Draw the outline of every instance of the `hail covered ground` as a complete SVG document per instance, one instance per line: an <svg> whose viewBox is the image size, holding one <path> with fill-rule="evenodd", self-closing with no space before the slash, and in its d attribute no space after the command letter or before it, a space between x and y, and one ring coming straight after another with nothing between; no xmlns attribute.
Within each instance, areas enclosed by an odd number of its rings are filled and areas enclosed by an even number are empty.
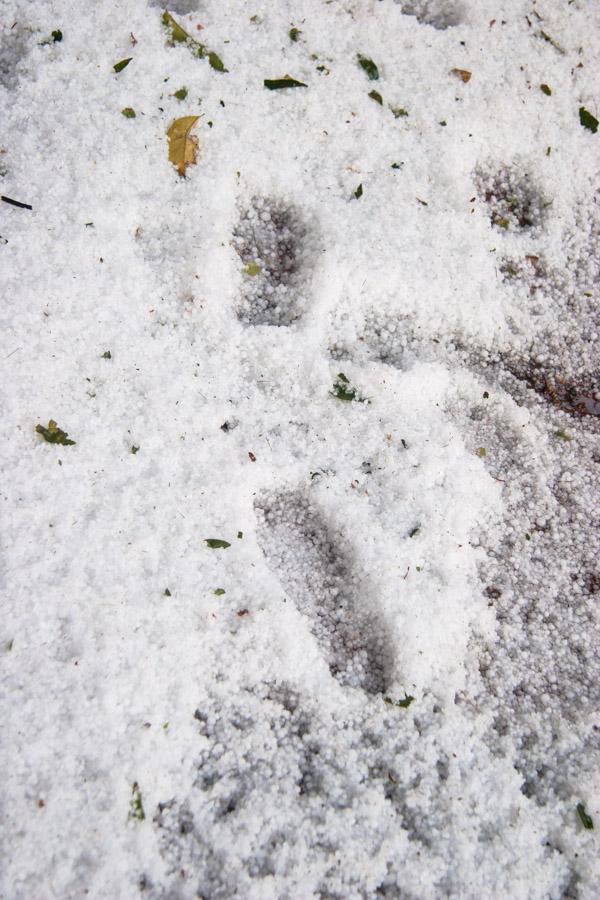
<svg viewBox="0 0 600 900"><path fill-rule="evenodd" d="M600 238L600 9L594 0L175 0L167 10L154 0L0 0L0 194L0 210L2 309L2 518L0 679L2 802L0 895L6 900L177 900L248 900L484 898L594 900L600 891L599 648L600 385L599 380Z"/></svg>

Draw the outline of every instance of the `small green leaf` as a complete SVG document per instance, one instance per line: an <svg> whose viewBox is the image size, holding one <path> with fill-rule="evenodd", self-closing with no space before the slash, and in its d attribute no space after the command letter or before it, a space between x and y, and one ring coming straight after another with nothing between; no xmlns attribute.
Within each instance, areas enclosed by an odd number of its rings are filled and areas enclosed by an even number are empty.
<svg viewBox="0 0 600 900"><path fill-rule="evenodd" d="M224 540L211 538L212 539L205 539L205 542L209 548L214 549L225 549L230 547L231 545L230 543Z"/></svg>
<svg viewBox="0 0 600 900"><path fill-rule="evenodd" d="M365 72L370 80L379 80L379 73L377 65L371 59L358 54L357 58L358 64Z"/></svg>
<svg viewBox="0 0 600 900"><path fill-rule="evenodd" d="M362 183L361 183L354 192L354 195L356 199L360 199L362 197L363 193L363 188Z"/></svg>
<svg viewBox="0 0 600 900"><path fill-rule="evenodd" d="M547 96L551 96L552 95L552 91L548 84L542 83L540 86L541 91Z"/></svg>
<svg viewBox="0 0 600 900"><path fill-rule="evenodd" d="M414 696L406 694L406 691L404 699L396 701L393 700L389 697L384 697L384 702L388 705L390 705L401 708L408 708L414 700Z"/></svg>
<svg viewBox="0 0 600 900"><path fill-rule="evenodd" d="M40 424L36 426L35 431L43 437L45 441L52 444L69 445L74 445L76 442L68 438L68 434L60 429L54 420L49 420L48 424L46 427Z"/></svg>
<svg viewBox="0 0 600 900"><path fill-rule="evenodd" d="M397 170L401 169L401 164L397 163L393 163L391 166L392 169L396 169Z"/></svg>
<svg viewBox="0 0 600 900"><path fill-rule="evenodd" d="M221 588L217 588L213 590L214 595L218 596L222 596L226 593L225 589Z"/></svg>
<svg viewBox="0 0 600 900"><path fill-rule="evenodd" d="M588 129L594 134L597 132L599 123L598 119L597 119L582 106L579 109L579 114L580 122L582 126Z"/></svg>
<svg viewBox="0 0 600 900"><path fill-rule="evenodd" d="M171 597L172 595L170 590L168 589L170 588L166 588L164 591L164 596Z"/></svg>
<svg viewBox="0 0 600 900"><path fill-rule="evenodd" d="M293 42L298 42L300 34L303 33L298 28L292 27L288 33L289 39Z"/></svg>
<svg viewBox="0 0 600 900"><path fill-rule="evenodd" d="M58 29L51 32L51 36L52 36L54 42L61 42L63 38L62 30Z"/></svg>
<svg viewBox="0 0 600 900"><path fill-rule="evenodd" d="M111 351L109 350L108 350L103 353L101 358L110 360L111 359L112 359Z"/></svg>
<svg viewBox="0 0 600 900"><path fill-rule="evenodd" d="M115 73L118 73L128 66L132 59L133 58L126 58L113 65L113 70L114 68Z"/></svg>
<svg viewBox="0 0 600 900"><path fill-rule="evenodd" d="M138 783L134 782L132 786L132 794L130 802L129 818L134 820L141 821L145 820L145 814L143 806L141 792Z"/></svg>
<svg viewBox="0 0 600 900"><path fill-rule="evenodd" d="M546 150L546 154L545 154L547 157L551 155L552 150L551 146L548 146Z"/></svg>
<svg viewBox="0 0 600 900"><path fill-rule="evenodd" d="M237 533L237 537L238 539L242 539L243 537L243 533L242 531L238 531Z"/></svg>
<svg viewBox="0 0 600 900"><path fill-rule="evenodd" d="M370 91L372 92L369 92L368 96L375 101L380 105L383 105L383 99L380 93L374 90Z"/></svg>
<svg viewBox="0 0 600 900"><path fill-rule="evenodd" d="M286 76L280 79L264 79L264 86L270 90L277 90L289 88L307 87L307 85L289 76Z"/></svg>
<svg viewBox="0 0 600 900"><path fill-rule="evenodd" d="M162 18L162 22L168 29L170 31L171 41L184 43L190 41L197 44L180 25L168 11L164 11Z"/></svg>
<svg viewBox="0 0 600 900"><path fill-rule="evenodd" d="M244 273L250 276L255 276L259 274L262 268L255 262L248 262L244 267Z"/></svg>
<svg viewBox="0 0 600 900"><path fill-rule="evenodd" d="M225 67L220 57L213 51L209 51L208 57L210 66L215 70L224 73L229 71Z"/></svg>
<svg viewBox="0 0 600 900"><path fill-rule="evenodd" d="M489 393L488 391L484 391L483 394L483 399L489 399Z"/></svg>
<svg viewBox="0 0 600 900"><path fill-rule="evenodd" d="M129 452L133 455L136 455L141 447L134 445L132 445Z"/></svg>
<svg viewBox="0 0 600 900"><path fill-rule="evenodd" d="M127 118L135 118L136 114L133 108L127 107L121 110L122 114L122 115Z"/></svg>
<svg viewBox="0 0 600 900"><path fill-rule="evenodd" d="M499 217L494 220L494 224L495 224L505 230L507 230L510 226L510 220L504 217Z"/></svg>
<svg viewBox="0 0 600 900"><path fill-rule="evenodd" d="M569 441L573 440L573 437L565 431L561 429L554 431L555 436L563 440Z"/></svg>
<svg viewBox="0 0 600 900"><path fill-rule="evenodd" d="M389 107L393 114L395 118L408 117L409 114L405 108L399 107L393 107L391 106Z"/></svg>
<svg viewBox="0 0 600 900"><path fill-rule="evenodd" d="M183 87L174 92L173 96L180 101L185 100L188 94L188 90L187 87Z"/></svg>
<svg viewBox="0 0 600 900"><path fill-rule="evenodd" d="M586 830L594 830L594 825L592 817L588 814L585 807L585 803L581 802L577 804L576 810L581 823Z"/></svg>
<svg viewBox="0 0 600 900"><path fill-rule="evenodd" d="M420 525L416 525L410 530L408 534L409 538L412 538L417 535L421 531L421 527Z"/></svg>
<svg viewBox="0 0 600 900"><path fill-rule="evenodd" d="M343 373L339 373L336 382L335 381L332 393L335 398L343 401L350 402L356 400L356 390L353 388L348 388L347 386L349 382L347 378Z"/></svg>
<svg viewBox="0 0 600 900"><path fill-rule="evenodd" d="M481 447L477 448L476 452L479 457L485 457L486 455L486 448L484 447Z"/></svg>

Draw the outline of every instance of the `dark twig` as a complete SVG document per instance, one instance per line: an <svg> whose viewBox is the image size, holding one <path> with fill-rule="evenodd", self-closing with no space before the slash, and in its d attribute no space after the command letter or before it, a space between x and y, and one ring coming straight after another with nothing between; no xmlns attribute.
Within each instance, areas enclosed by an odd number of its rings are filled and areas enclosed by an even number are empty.
<svg viewBox="0 0 600 900"><path fill-rule="evenodd" d="M6 196L0 195L0 200L1 200L17 207L32 210L32 206L28 204L17 201Z"/></svg>

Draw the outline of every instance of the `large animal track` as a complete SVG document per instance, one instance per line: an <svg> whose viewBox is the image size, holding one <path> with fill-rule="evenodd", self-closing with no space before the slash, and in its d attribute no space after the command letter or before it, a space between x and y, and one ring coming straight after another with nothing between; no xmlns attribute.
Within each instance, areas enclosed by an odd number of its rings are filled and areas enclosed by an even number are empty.
<svg viewBox="0 0 600 900"><path fill-rule="evenodd" d="M306 289L308 244L308 228L297 209L279 201L262 197L254 197L242 214L233 234L233 244L244 266L241 297L237 309L238 318L246 325L288 326L301 316L305 304L304 293Z"/></svg>
<svg viewBox="0 0 600 900"><path fill-rule="evenodd" d="M334 345L332 355L374 360L404 370L423 360L441 363L459 376L467 371L473 378L470 389L447 404L469 447L482 448L484 463L494 478L503 484L504 520L478 535L487 557L480 567L482 588L497 616L497 641L492 644L475 639L484 691L475 688L470 700L476 713L492 704L496 711L487 739L493 752L510 757L522 777L522 793L542 804L556 798L574 808L580 784L600 761L600 734L592 723L600 698L600 668L595 651L600 635L597 601L600 591L600 533L598 475L600 460L600 381L595 342L600 265L598 197L596 193L577 218L578 232L565 234L566 264L562 270L545 264L541 252L503 263L503 285L521 302L539 305L541 325L533 332L488 348L458 334L444 340L416 328L407 316L366 313L357 351ZM498 171L478 175L478 185L497 230L523 236L540 232L547 215L541 192L520 170L502 166ZM523 419L511 414L511 399L530 410L532 428L524 433Z"/></svg>
<svg viewBox="0 0 600 900"><path fill-rule="evenodd" d="M405 896L398 885L419 882L419 860L427 856L442 873L451 862L430 841L431 830L449 821L452 764L441 747L436 747L440 718L428 700L421 704L420 720L377 699L369 708L354 709L350 728L346 712L329 712L288 685L254 684L235 697L210 695L195 713L201 750L195 764L197 777L185 801L172 797L158 806L153 817L161 851L174 884L183 888L182 895L206 898L260 897L270 884L277 884L278 896ZM383 836L389 828L404 836L405 850L402 864L391 855ZM418 736L428 733L432 741L431 766L420 772ZM350 859L345 851L348 828L360 836L361 853ZM312 860L310 871L297 872L295 864L309 852ZM158 898L172 895L156 892L144 876L144 895ZM271 811L268 819L250 812L267 808ZM411 877L405 867L412 858L417 862Z"/></svg>
<svg viewBox="0 0 600 900"><path fill-rule="evenodd" d="M362 689L369 693L380 693L385 690L389 659L384 624L368 606L362 594L360 582L341 537L333 535L329 526L307 497L296 492L283 492L264 496L254 504L259 521L259 541L270 564L278 574L286 590L302 614L307 617L312 632L325 654L331 672L342 684Z"/></svg>

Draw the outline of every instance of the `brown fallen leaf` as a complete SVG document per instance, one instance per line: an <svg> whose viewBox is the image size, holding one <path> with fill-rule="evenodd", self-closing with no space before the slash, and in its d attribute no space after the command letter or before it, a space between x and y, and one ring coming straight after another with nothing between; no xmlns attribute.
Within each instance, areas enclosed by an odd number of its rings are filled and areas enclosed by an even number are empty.
<svg viewBox="0 0 600 900"><path fill-rule="evenodd" d="M196 164L198 149L198 138L189 133L198 120L200 116L184 116L173 121L167 132L169 144L168 153L170 162L174 165L180 176L185 177L187 167L192 164Z"/></svg>
<svg viewBox="0 0 600 900"><path fill-rule="evenodd" d="M468 83L472 77L472 73L470 71L457 68L450 69L452 74L461 79L464 83Z"/></svg>

